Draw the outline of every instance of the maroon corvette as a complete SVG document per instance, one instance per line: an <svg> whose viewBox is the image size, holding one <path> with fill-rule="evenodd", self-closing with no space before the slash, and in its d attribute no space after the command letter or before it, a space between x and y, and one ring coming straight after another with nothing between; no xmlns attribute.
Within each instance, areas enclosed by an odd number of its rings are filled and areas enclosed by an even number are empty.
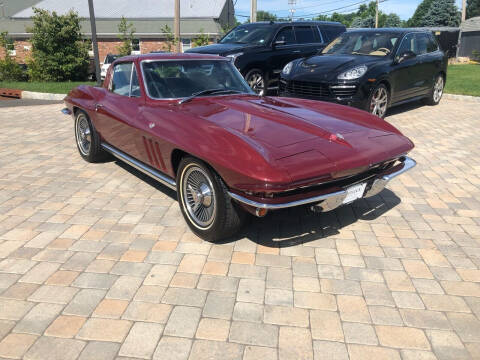
<svg viewBox="0 0 480 360"><path fill-rule="evenodd" d="M157 54L125 57L114 62L108 71L103 87L80 86L69 93L65 100L67 107L62 112L73 115L76 141L80 154L86 161L97 162L109 153L159 181L177 192L181 210L188 224L195 233L208 240L217 240L233 235L239 228L248 212L260 217L272 210L310 204L316 211L328 211L363 197L369 197L379 193L391 179L415 166L415 161L406 155L415 146L393 126L381 119L362 111L339 105L309 100L258 96L249 87L229 59L217 56L189 54Z"/></svg>

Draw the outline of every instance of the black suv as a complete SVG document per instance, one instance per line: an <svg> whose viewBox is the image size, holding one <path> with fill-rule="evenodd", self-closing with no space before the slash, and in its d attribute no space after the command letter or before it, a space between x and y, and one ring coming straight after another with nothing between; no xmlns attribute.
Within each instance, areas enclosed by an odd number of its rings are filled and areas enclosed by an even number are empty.
<svg viewBox="0 0 480 360"><path fill-rule="evenodd" d="M313 55L324 48L328 43L346 30L345 26L336 22L326 22L318 21L302 22L262 22L245 24L237 26L228 33L216 44L192 48L185 52L216 54L232 58L235 64L252 88L258 93L266 93L266 90L278 90L278 80L283 67L292 60Z"/></svg>

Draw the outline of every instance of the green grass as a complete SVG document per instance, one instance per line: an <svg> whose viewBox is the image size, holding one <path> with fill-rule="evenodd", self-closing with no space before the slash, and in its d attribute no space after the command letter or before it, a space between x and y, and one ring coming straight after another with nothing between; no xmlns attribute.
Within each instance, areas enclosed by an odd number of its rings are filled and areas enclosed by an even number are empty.
<svg viewBox="0 0 480 360"><path fill-rule="evenodd" d="M0 82L0 88L4 88L22 90L36 92L51 93L66 94L72 89L79 85L85 84L88 85L95 85L95 82L9 82L3 81L5 82Z"/></svg>
<svg viewBox="0 0 480 360"><path fill-rule="evenodd" d="M445 90L446 93L464 95L476 96L480 96L480 64L467 64L463 65L449 65L448 68L446 85Z"/></svg>

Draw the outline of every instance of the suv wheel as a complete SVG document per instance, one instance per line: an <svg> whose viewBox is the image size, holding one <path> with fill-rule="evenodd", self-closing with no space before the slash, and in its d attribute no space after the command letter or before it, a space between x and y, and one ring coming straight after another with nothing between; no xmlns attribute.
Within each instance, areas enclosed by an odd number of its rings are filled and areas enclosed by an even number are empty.
<svg viewBox="0 0 480 360"><path fill-rule="evenodd" d="M444 84L445 84L443 76L439 73L436 78L433 86L429 95L427 99L427 104L432 105L438 105L442 97L444 89Z"/></svg>
<svg viewBox="0 0 480 360"><path fill-rule="evenodd" d="M259 69L252 69L245 74L245 79L249 85L257 94L262 95L266 94L266 83L264 73Z"/></svg>
<svg viewBox="0 0 480 360"><path fill-rule="evenodd" d="M387 87L383 84L379 84L372 92L368 99L367 106L366 110L372 114L377 116L381 118L385 117L388 107L389 99L389 93Z"/></svg>

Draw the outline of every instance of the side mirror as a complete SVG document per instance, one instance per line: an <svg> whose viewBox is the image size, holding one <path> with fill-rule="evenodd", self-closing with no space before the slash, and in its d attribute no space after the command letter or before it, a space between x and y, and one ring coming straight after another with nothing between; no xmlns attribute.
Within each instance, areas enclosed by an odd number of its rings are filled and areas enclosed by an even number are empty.
<svg viewBox="0 0 480 360"><path fill-rule="evenodd" d="M397 57L395 62L398 64L399 64L405 61L416 57L416 55L414 52L410 51L406 51L404 52L398 56Z"/></svg>

